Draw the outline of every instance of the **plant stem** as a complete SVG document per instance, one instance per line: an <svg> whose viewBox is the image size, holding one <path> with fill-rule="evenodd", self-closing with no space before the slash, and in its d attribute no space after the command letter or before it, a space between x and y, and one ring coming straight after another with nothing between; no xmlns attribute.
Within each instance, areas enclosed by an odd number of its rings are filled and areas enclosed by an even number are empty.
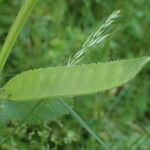
<svg viewBox="0 0 150 150"><path fill-rule="evenodd" d="M38 0L25 0L15 20L11 27L11 28L7 36L0 52L0 71L2 70L10 53L13 46L20 32L23 27L24 24L26 20L29 16L33 8L37 1Z"/></svg>
<svg viewBox="0 0 150 150"><path fill-rule="evenodd" d="M98 137L86 123L72 108L66 103L62 100L60 100L60 103L64 106L67 111L68 109L68 111L72 116L84 129L88 131L88 133L92 135L95 140L100 144L102 145L105 150L109 150L109 149L103 141Z"/></svg>

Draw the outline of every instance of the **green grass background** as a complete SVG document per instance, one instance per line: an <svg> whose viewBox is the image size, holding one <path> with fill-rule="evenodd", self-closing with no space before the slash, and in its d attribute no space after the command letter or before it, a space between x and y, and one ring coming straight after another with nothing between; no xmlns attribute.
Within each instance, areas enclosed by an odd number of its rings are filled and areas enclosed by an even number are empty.
<svg viewBox="0 0 150 150"><path fill-rule="evenodd" d="M113 27L114 31L106 41L102 45L98 45L91 49L91 51L81 63L87 63L108 61L117 59L130 58L150 55L150 50L149 46L150 38L150 1L146 0L71 0L47 0L39 1L36 6L19 37L5 66L1 82L1 86L10 78L16 74L29 69L42 67L66 65L70 56L73 56L78 50L91 32L101 24L114 10L121 9L121 17L117 21ZM74 108L78 113L108 146L113 150L149 150L150 146L150 73L150 66L147 65L137 77L122 87L113 89L102 93L74 98ZM99 149L99 145L92 138L69 114L56 120L51 121L47 124L44 123L39 125L33 124L24 125L18 132L10 137L0 149L5 150L46 150L50 149L55 150L95 150ZM21 5L21 0L0 0L0 47L1 47L12 23ZM12 131L17 126L17 122L10 122L6 127L8 132Z"/></svg>

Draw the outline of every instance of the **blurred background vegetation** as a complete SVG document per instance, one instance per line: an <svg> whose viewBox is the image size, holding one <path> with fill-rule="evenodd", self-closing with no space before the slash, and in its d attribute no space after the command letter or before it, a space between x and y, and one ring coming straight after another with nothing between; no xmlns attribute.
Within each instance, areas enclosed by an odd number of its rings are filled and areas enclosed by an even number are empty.
<svg viewBox="0 0 150 150"><path fill-rule="evenodd" d="M39 1L32 14L28 20L15 45L5 67L1 82L1 86L10 78L16 74L29 69L42 67L66 65L70 57L77 52L90 33L101 24L114 10L121 9L121 16L114 26L114 31L102 45L98 45L91 49L91 51L81 63L87 63L107 61L126 58L138 57L150 54L149 44L150 40L150 1L146 0L47 0ZM149 150L150 146L150 66L147 65L141 73L136 78L120 88L116 88L105 92L89 96L75 97L74 108L78 113L108 146L113 150ZM44 123L39 125L25 125L5 143L1 149L8 150L46 150L50 149L55 150L95 150L99 149L99 145L92 138L69 114L51 122L47 124ZM0 47L1 47L12 23L21 5L22 1L18 0L0 0ZM17 124L13 123L7 125L8 130L13 130Z"/></svg>

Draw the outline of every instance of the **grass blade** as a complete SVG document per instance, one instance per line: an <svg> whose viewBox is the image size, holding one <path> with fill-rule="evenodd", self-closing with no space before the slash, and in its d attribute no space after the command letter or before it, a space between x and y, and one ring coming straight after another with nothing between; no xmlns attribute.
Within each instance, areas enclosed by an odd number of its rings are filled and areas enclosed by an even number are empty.
<svg viewBox="0 0 150 150"><path fill-rule="evenodd" d="M103 141L96 135L86 123L70 106L62 100L59 101L62 103L62 104L69 112L76 121L86 130L87 130L90 135L101 145L102 145L105 150L109 150L109 149Z"/></svg>

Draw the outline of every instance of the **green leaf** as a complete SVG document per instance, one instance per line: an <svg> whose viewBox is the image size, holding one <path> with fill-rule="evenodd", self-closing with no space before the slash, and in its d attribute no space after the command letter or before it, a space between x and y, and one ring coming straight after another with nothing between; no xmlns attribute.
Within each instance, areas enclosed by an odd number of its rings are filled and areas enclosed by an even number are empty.
<svg viewBox="0 0 150 150"><path fill-rule="evenodd" d="M144 65L150 61L150 57L142 57L140 58L115 61L96 64L92 64L77 66L50 67L48 68L31 70L17 75L9 81L4 86L1 90L1 97L7 99L20 101L32 99L33 100L40 98L56 97L61 96L72 96L89 94L103 91L123 84L130 80L141 70Z"/></svg>
<svg viewBox="0 0 150 150"><path fill-rule="evenodd" d="M46 122L50 120L56 119L61 116L67 114L68 112L60 102L56 99L46 100L47 99L43 100L42 101L42 102L37 105L37 101L29 101L27 104L27 102L9 101L1 101L0 108L0 117L1 123L8 123L8 121L15 121L25 119L24 122L25 123L39 123ZM65 99L65 101L72 105L73 100L69 98L70 99Z"/></svg>
<svg viewBox="0 0 150 150"><path fill-rule="evenodd" d="M59 102L61 102L63 106L67 109L74 119L86 130L87 130L88 133L92 136L93 136L94 139L107 150L109 149L105 143L97 136L87 124L73 109L66 103L62 100Z"/></svg>

